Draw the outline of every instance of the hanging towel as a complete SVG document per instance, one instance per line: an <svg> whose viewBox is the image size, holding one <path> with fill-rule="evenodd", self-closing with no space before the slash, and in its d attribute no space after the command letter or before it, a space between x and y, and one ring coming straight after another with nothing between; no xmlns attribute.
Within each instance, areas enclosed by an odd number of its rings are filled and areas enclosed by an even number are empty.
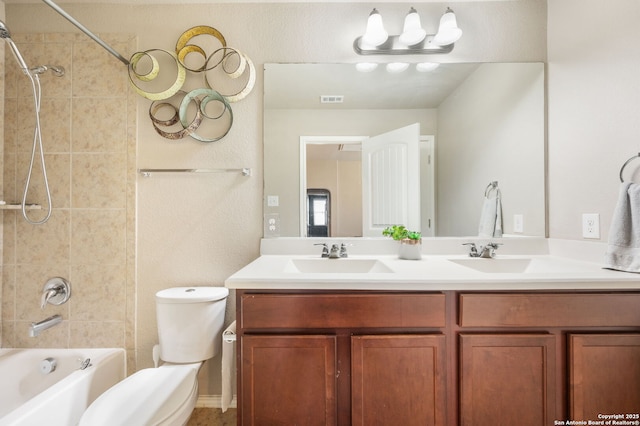
<svg viewBox="0 0 640 426"><path fill-rule="evenodd" d="M503 233L502 207L501 202L501 192L498 186L498 182L494 181L489 184L486 189L481 213L478 236L483 237L502 237Z"/></svg>
<svg viewBox="0 0 640 426"><path fill-rule="evenodd" d="M618 202L614 210L612 221L609 233L608 245L605 254L605 268L637 273L640 272L640 185L630 182L623 182L620 187Z"/></svg>
<svg viewBox="0 0 640 426"><path fill-rule="evenodd" d="M222 399L221 403L223 414L232 405L233 395L233 385L235 378L235 354L236 332L236 321L234 321L223 331L222 356L222 367L221 371L222 377Z"/></svg>

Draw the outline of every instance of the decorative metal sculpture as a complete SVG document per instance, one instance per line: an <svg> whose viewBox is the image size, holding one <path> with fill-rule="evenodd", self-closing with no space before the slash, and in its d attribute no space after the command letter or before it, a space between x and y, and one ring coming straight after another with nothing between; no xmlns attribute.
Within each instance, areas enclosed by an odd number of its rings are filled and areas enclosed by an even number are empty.
<svg viewBox="0 0 640 426"><path fill-rule="evenodd" d="M252 90L255 84L256 76L255 68L251 60L239 50L227 46L224 36L215 28L207 26L196 26L186 31L178 38L175 53L160 49L151 49L133 54L128 65L129 78L134 89L139 95L153 101L149 110L149 115L156 132L167 139L177 140L188 136L201 142L215 142L227 135L233 123L233 114L230 104L244 99ZM198 36L212 36L221 46L208 54L203 46L191 42ZM161 75L161 66L157 57L159 53L175 65L175 79ZM203 75L203 87L187 91L182 89L187 81L188 72ZM204 136L195 132L207 121L216 121L223 128L214 130L215 136ZM241 89L228 89L221 79L237 80L246 74L246 82ZM153 91L145 88L152 82L161 80L171 82L165 90ZM187 65L187 57L194 54L201 57L201 66L190 65L198 60L191 57ZM158 116L160 111L169 110L168 118L163 119ZM175 130L163 130L174 126ZM149 70L141 71L145 66ZM232 93L222 93L228 90Z"/></svg>

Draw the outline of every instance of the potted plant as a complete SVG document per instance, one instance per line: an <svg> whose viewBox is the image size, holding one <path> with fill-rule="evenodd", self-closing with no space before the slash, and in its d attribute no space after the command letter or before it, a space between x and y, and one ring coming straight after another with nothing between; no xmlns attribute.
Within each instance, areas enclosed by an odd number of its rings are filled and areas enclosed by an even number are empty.
<svg viewBox="0 0 640 426"><path fill-rule="evenodd" d="M422 241L420 232L408 230L404 225L394 225L384 229L381 235L393 238L395 240L400 242L399 256L401 259L414 260L419 260L422 258L421 253L421 243Z"/></svg>

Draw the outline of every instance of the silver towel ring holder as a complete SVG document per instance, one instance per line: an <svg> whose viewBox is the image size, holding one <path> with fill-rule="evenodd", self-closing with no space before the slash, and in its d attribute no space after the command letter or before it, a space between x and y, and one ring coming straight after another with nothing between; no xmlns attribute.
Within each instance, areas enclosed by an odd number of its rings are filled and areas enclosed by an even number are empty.
<svg viewBox="0 0 640 426"><path fill-rule="evenodd" d="M640 158L640 153L638 153L638 154L628 159L622 166L620 170L620 175L619 173L620 181L623 182L624 182L623 173L624 170L627 165L635 159Z"/></svg>

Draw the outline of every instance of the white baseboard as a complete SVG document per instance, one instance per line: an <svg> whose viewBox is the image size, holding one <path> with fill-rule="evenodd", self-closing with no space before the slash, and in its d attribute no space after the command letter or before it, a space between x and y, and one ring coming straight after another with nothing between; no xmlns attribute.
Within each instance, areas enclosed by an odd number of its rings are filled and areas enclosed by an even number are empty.
<svg viewBox="0 0 640 426"><path fill-rule="evenodd" d="M222 395L200 395L196 402L196 408L222 408ZM228 408L237 408L237 397L234 393L234 395L231 402Z"/></svg>

